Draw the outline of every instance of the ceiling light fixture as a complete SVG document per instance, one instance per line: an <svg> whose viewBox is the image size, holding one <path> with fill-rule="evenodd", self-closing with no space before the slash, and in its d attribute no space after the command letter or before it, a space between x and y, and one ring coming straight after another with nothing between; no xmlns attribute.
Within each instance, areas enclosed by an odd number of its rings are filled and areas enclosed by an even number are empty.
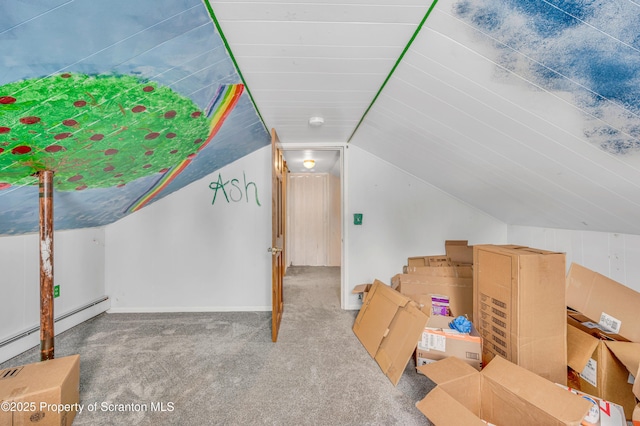
<svg viewBox="0 0 640 426"><path fill-rule="evenodd" d="M304 167L308 169L309 169L313 168L315 164L315 160L311 159L305 159L303 162Z"/></svg>
<svg viewBox="0 0 640 426"><path fill-rule="evenodd" d="M324 118L319 116L314 116L309 119L309 125L312 127L319 127L323 125L324 123Z"/></svg>

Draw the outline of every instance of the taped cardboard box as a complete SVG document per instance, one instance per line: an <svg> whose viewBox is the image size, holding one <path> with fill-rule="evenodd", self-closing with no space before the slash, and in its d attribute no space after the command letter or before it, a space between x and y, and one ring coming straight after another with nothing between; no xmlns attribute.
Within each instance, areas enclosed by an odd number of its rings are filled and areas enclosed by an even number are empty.
<svg viewBox="0 0 640 426"><path fill-rule="evenodd" d="M3 408L0 412L0 426L19 426L35 424L39 426L70 426L73 422L79 405L79 386L80 364L79 355L69 356L6 369L0 371L0 400L3 404ZM5 410L5 406L16 409Z"/></svg>
<svg viewBox="0 0 640 426"><path fill-rule="evenodd" d="M446 358L451 356L459 358L477 370L481 369L482 340L478 333L473 326L470 333L463 333L450 329L449 324L453 319L452 317L438 316L431 316L429 319L416 348L416 366L426 365Z"/></svg>
<svg viewBox="0 0 640 426"><path fill-rule="evenodd" d="M589 402L561 388L547 380L500 357L496 357L480 372L457 358L451 357L437 362L419 367L419 371L429 377L437 386L415 405L436 426L485 426L484 421L498 425L538 426L543 425L580 425L592 405Z"/></svg>
<svg viewBox="0 0 640 426"><path fill-rule="evenodd" d="M418 340L428 320L428 315L421 311L419 305L408 297L399 293L380 281L376 279L371 287L357 316L353 326L353 331L368 352L375 360L394 386L397 385L415 349Z"/></svg>
<svg viewBox="0 0 640 426"><path fill-rule="evenodd" d="M456 316L465 315L471 319L473 316L473 278L466 278L431 276L412 274L396 274L392 279L392 287L397 291L412 298L415 301L424 307L425 312L432 312L432 298L435 296L445 296L449 299L450 316Z"/></svg>
<svg viewBox="0 0 640 426"><path fill-rule="evenodd" d="M474 245L474 277L473 286L475 306L473 323L483 339L483 366L496 356L500 356L555 383L566 384L567 378L566 356L567 352L565 290L565 254L520 246Z"/></svg>

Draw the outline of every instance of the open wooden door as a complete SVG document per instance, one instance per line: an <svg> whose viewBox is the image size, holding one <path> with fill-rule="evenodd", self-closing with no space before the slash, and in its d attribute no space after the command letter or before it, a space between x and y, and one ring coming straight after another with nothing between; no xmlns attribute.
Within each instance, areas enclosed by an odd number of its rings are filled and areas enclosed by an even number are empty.
<svg viewBox="0 0 640 426"><path fill-rule="evenodd" d="M284 258L285 230L284 226L285 222L284 218L285 210L285 191L286 167L278 137L274 128L271 132L272 139L271 143L272 149L272 244L269 250L272 255L272 341L276 343L284 307L283 296L283 280L285 263Z"/></svg>

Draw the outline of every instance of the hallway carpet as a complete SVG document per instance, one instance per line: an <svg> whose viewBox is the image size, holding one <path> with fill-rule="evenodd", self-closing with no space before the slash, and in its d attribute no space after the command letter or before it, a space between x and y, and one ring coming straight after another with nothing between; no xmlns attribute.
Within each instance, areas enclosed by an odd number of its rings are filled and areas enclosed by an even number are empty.
<svg viewBox="0 0 640 426"><path fill-rule="evenodd" d="M271 342L271 313L264 312L102 314L56 337L56 358L79 353L81 357L80 398L84 410L76 416L73 426L128 425L430 425L428 421L414 406L434 385L427 378L416 373L414 362L410 361L397 387L393 386L350 329L358 312L340 310L340 269L335 267L289 267L284 282L285 307L278 343ZM39 361L39 348L34 348L0 365L0 369ZM87 410L92 403L95 411Z"/></svg>

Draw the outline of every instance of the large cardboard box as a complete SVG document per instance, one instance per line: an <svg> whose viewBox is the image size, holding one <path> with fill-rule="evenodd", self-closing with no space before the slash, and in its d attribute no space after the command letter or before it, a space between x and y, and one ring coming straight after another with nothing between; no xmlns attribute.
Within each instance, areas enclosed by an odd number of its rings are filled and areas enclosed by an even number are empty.
<svg viewBox="0 0 640 426"><path fill-rule="evenodd" d="M580 314L570 310L567 317L567 335L568 353L567 362L569 369L570 385L584 392L620 405L624 408L626 418L630 419L636 404L636 400L633 393L633 383L632 378L637 374L640 361L640 343L629 342L619 335L604 331L594 322Z"/></svg>
<svg viewBox="0 0 640 426"><path fill-rule="evenodd" d="M567 384L566 358L567 354L565 290L565 254L519 246L474 245L474 324L483 339L483 366L498 355L553 382Z"/></svg>
<svg viewBox="0 0 640 426"><path fill-rule="evenodd" d="M640 340L632 340L640 338L640 322L637 318L640 304L640 294L617 282L573 262L567 275L567 319L568 365L570 369L570 378L575 378L575 387L582 391L618 404L624 408L627 419L631 419L637 402L633 392L633 378L637 377L640 361Z"/></svg>
<svg viewBox="0 0 640 426"><path fill-rule="evenodd" d="M399 293L380 281L375 280L366 297L353 325L353 331L368 352L375 360L394 386L397 385L415 349L418 340L428 320L428 316L421 310L419 305L408 297Z"/></svg>
<svg viewBox="0 0 640 426"><path fill-rule="evenodd" d="M0 426L24 426L28 425L49 426L68 426L72 424L79 406L79 388L80 364L79 355L69 356L6 369L0 371L0 401L3 405L0 415ZM11 408L5 411L5 407Z"/></svg>
<svg viewBox="0 0 640 426"><path fill-rule="evenodd" d="M429 319L416 348L416 366L425 365L452 356L457 357L473 367L477 370L481 369L482 340L480 336L473 326L470 333L463 333L450 329L449 324L454 318L442 316L431 316Z"/></svg>
<svg viewBox="0 0 640 426"><path fill-rule="evenodd" d="M415 405L436 426L487 426L482 420L498 425L538 426L543 425L579 425L590 410L591 403L561 388L555 384L498 356L493 358L491 362L480 372L457 358L452 357L430 364L419 367L419 371L429 377L437 386Z"/></svg>
<svg viewBox="0 0 640 426"><path fill-rule="evenodd" d="M392 279L392 287L397 291L411 298L422 306L426 312L432 312L432 298L436 297L445 296L449 301L450 315L455 316L466 315L471 319L473 315L473 279L463 277L433 276L414 274L396 274Z"/></svg>
<svg viewBox="0 0 640 426"><path fill-rule="evenodd" d="M566 279L567 295L567 306L600 323L607 323L610 329L630 341L640 343L640 321L638 321L638 315L640 303L640 293L600 274L576 263L572 263Z"/></svg>

